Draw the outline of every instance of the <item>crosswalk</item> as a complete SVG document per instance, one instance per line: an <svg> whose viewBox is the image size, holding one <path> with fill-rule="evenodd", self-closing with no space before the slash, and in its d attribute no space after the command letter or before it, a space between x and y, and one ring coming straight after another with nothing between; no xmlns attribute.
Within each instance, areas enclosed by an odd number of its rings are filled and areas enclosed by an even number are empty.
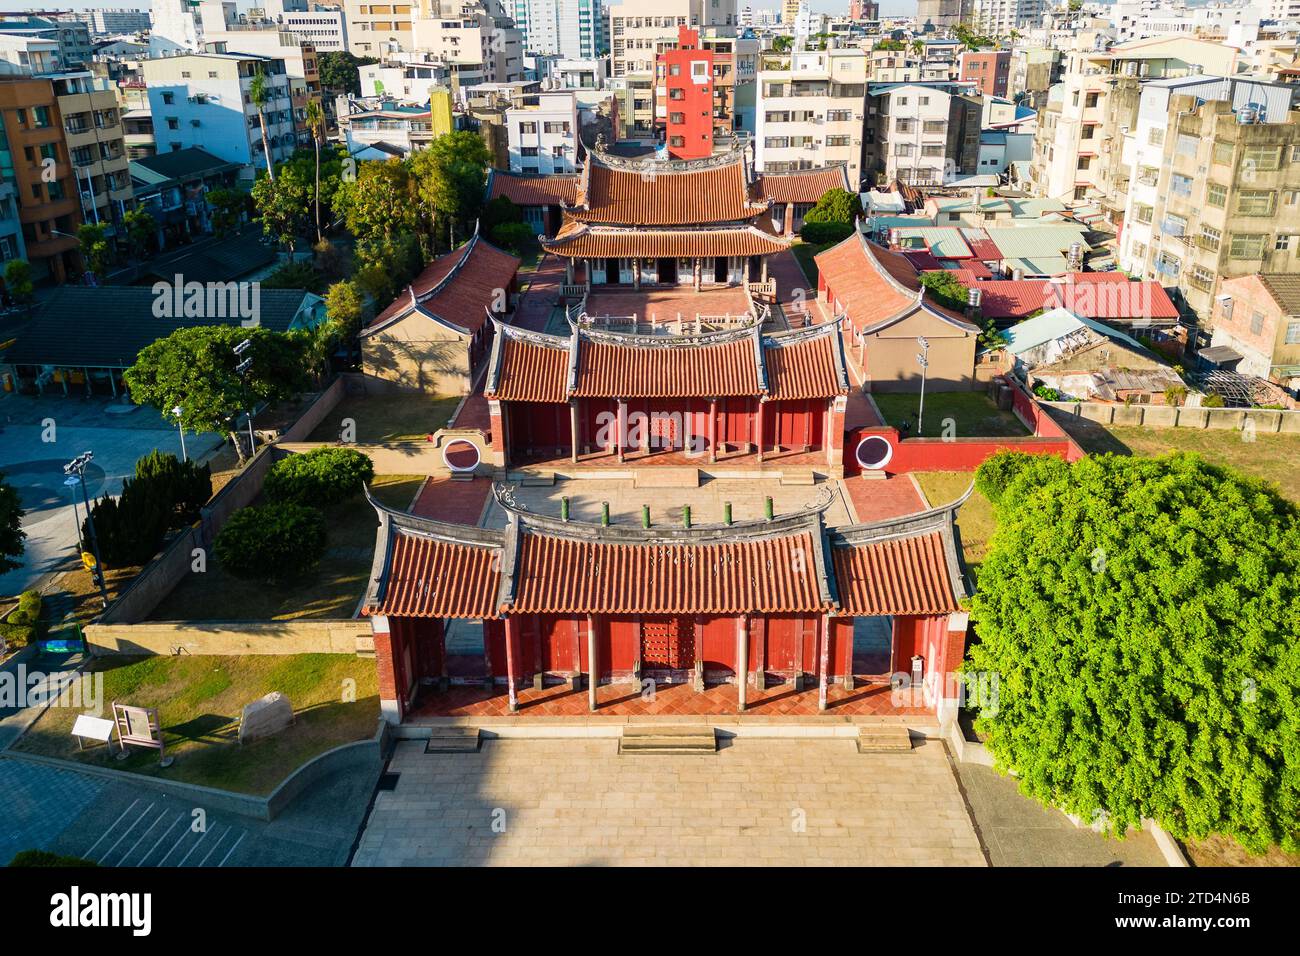
<svg viewBox="0 0 1300 956"><path fill-rule="evenodd" d="M249 833L244 829L221 821L198 827L194 815L162 800L153 801L142 797L134 800L81 856L102 866L123 867L223 867L230 862Z"/></svg>

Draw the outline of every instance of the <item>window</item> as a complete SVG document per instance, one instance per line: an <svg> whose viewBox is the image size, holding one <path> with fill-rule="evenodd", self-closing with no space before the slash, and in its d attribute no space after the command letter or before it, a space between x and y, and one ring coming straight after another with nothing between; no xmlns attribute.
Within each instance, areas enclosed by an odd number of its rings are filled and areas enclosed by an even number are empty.
<svg viewBox="0 0 1300 956"><path fill-rule="evenodd" d="M1291 235L1278 235L1275 239L1274 251L1287 251L1290 249L1292 237Z"/></svg>
<svg viewBox="0 0 1300 956"><path fill-rule="evenodd" d="M897 100L898 105L903 106L908 105L908 97L898 97Z"/></svg>
<svg viewBox="0 0 1300 956"><path fill-rule="evenodd" d="M1164 142L1165 130L1160 127L1154 127L1149 131L1148 140L1148 144L1154 146L1162 146Z"/></svg>
<svg viewBox="0 0 1300 956"><path fill-rule="evenodd" d="M1293 322L1289 322L1286 328L1284 339L1284 344L1300 344L1300 320Z"/></svg>
<svg viewBox="0 0 1300 956"><path fill-rule="evenodd" d="M944 146L940 144L927 144L922 146L922 156L933 158L939 157L940 158L944 156Z"/></svg>
<svg viewBox="0 0 1300 956"><path fill-rule="evenodd" d="M1189 279L1191 285L1195 288L1205 291L1213 290L1214 274L1211 270L1199 266L1195 266L1190 270Z"/></svg>
<svg viewBox="0 0 1300 956"><path fill-rule="evenodd" d="M1171 193L1181 196L1190 197L1192 190L1192 179L1184 175L1173 173L1170 180L1170 189Z"/></svg>
<svg viewBox="0 0 1300 956"><path fill-rule="evenodd" d="M1154 210L1152 206L1143 204L1135 204L1134 211L1135 220L1141 224L1148 224L1152 223Z"/></svg>
<svg viewBox="0 0 1300 956"><path fill-rule="evenodd" d="M521 147L520 154L524 157L537 157L539 153L538 148L534 146L535 147Z"/></svg>
<svg viewBox="0 0 1300 956"><path fill-rule="evenodd" d="M1215 140L1212 153L1212 162L1221 165L1231 165L1233 158L1233 144L1228 142L1219 141Z"/></svg>
<svg viewBox="0 0 1300 956"><path fill-rule="evenodd" d="M1243 234L1241 235L1232 235L1230 243L1230 256L1235 259L1262 259L1264 251L1266 236L1257 234Z"/></svg>
<svg viewBox="0 0 1300 956"><path fill-rule="evenodd" d="M920 96L918 99L918 105L923 106L928 106L930 101L928 96Z"/></svg>
<svg viewBox="0 0 1300 956"><path fill-rule="evenodd" d="M532 135L537 133L537 126L536 122L521 122L519 129L521 135Z"/></svg>
<svg viewBox="0 0 1300 956"><path fill-rule="evenodd" d="M167 128L170 130L179 130L179 121L177 117L166 117Z"/></svg>
<svg viewBox="0 0 1300 956"><path fill-rule="evenodd" d="M1205 225L1201 225L1198 239L1198 243L1201 248L1212 251L1216 251L1219 249L1221 240L1221 233L1218 229Z"/></svg>
<svg viewBox="0 0 1300 956"><path fill-rule="evenodd" d="M1161 231L1169 235L1176 236L1182 236L1186 234L1187 221L1184 217L1167 213L1162 224Z"/></svg>
<svg viewBox="0 0 1300 956"><path fill-rule="evenodd" d="M669 72L670 76L680 76L681 71L680 64L675 63L670 65Z"/></svg>
<svg viewBox="0 0 1300 956"><path fill-rule="evenodd" d="M826 145L829 147L840 147L850 145L850 137L847 135L828 135L826 138Z"/></svg>
<svg viewBox="0 0 1300 956"><path fill-rule="evenodd" d="M679 101L684 99L684 90L681 88L674 88L669 91L669 98L672 100L677 100ZM769 114L769 121L771 121L771 116L774 114Z"/></svg>
<svg viewBox="0 0 1300 956"><path fill-rule="evenodd" d="M670 146L677 147L684 147L684 137L680 136L671 136L669 139Z"/></svg>
<svg viewBox="0 0 1300 956"><path fill-rule="evenodd" d="M1268 146L1247 146L1243 151L1242 163L1243 169L1250 168L1256 171L1274 171L1280 168L1281 147Z"/></svg>
<svg viewBox="0 0 1300 956"><path fill-rule="evenodd" d="M692 79L698 82L702 82L708 79L708 63L701 61L695 61L691 63L692 73Z"/></svg>
<svg viewBox="0 0 1300 956"><path fill-rule="evenodd" d="M1080 156L1077 161L1077 170L1086 170L1090 168L1092 156Z"/></svg>
<svg viewBox="0 0 1300 956"><path fill-rule="evenodd" d="M1264 320L1263 314L1257 311L1253 311L1251 315L1250 324L1250 328L1251 334L1256 335L1261 334L1263 330Z"/></svg>
<svg viewBox="0 0 1300 956"><path fill-rule="evenodd" d="M1175 145L1175 154L1180 156L1195 157L1197 153L1197 148L1200 140L1196 137L1181 133L1177 137Z"/></svg>
<svg viewBox="0 0 1300 956"><path fill-rule="evenodd" d="M51 125L49 108L45 106L38 106L33 108L34 126L39 129L47 128Z"/></svg>
<svg viewBox="0 0 1300 956"><path fill-rule="evenodd" d="M169 91L164 91L162 94L162 100L165 105L174 105L174 93Z"/></svg>
<svg viewBox="0 0 1300 956"><path fill-rule="evenodd" d="M684 123L684 114L679 112L669 113L669 122L674 125L680 125Z"/></svg>
<svg viewBox="0 0 1300 956"><path fill-rule="evenodd" d="M1238 195L1237 199L1236 210L1239 215L1248 216L1271 216L1274 210L1275 196L1274 191L1260 190L1242 190Z"/></svg>
<svg viewBox="0 0 1300 956"><path fill-rule="evenodd" d="M1226 206L1227 191L1227 187L1213 183L1207 185L1206 203L1211 206L1222 208Z"/></svg>
<svg viewBox="0 0 1300 956"><path fill-rule="evenodd" d="M569 131L569 124L566 122L546 122L544 125L544 132L548 134L567 134Z"/></svg>

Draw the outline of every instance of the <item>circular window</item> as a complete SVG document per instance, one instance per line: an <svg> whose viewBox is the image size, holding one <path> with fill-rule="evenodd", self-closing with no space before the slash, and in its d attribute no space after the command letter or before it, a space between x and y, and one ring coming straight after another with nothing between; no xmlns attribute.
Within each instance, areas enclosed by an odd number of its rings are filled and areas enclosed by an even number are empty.
<svg viewBox="0 0 1300 956"><path fill-rule="evenodd" d="M455 440L443 448L443 462L451 471L461 473L474 471L480 463L480 456L478 448L473 444L464 440Z"/></svg>
<svg viewBox="0 0 1300 956"><path fill-rule="evenodd" d="M893 451L892 445L885 437L878 435L867 435L860 440L855 452L856 460L861 467L868 469L881 469L891 460Z"/></svg>

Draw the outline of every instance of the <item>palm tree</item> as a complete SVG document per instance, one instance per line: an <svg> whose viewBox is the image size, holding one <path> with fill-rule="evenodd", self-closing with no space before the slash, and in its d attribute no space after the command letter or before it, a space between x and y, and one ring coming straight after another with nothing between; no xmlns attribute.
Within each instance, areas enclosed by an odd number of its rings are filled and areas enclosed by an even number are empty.
<svg viewBox="0 0 1300 956"><path fill-rule="evenodd" d="M320 150L325 128L325 118L322 108L318 99L309 99L306 109L306 122L312 134L313 143L315 150L315 186L314 199L316 232L318 244L323 241L323 236L320 223Z"/></svg>
<svg viewBox="0 0 1300 956"><path fill-rule="evenodd" d="M249 90L250 99L257 109L261 130L262 142L266 159L268 176L273 183L275 179L274 164L271 155L264 108L269 100L265 72L259 67L252 79Z"/></svg>

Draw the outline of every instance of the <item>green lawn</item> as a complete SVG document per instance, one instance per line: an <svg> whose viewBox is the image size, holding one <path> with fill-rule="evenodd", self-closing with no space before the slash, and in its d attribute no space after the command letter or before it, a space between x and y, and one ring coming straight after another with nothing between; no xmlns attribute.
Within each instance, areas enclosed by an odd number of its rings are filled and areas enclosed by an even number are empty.
<svg viewBox="0 0 1300 956"><path fill-rule="evenodd" d="M356 429L355 440L360 443L422 441L430 434L446 426L462 400L462 396L428 396L417 394L394 394L345 398L335 409L307 438L313 442L338 441L343 418L353 419Z"/></svg>
<svg viewBox="0 0 1300 956"><path fill-rule="evenodd" d="M997 526L992 503L977 489L958 511L957 518L964 558L973 580L978 577L978 569L988 552L991 538ZM935 507L955 500L962 495L973 480L974 474L970 472L915 472L913 473L930 505Z"/></svg>
<svg viewBox="0 0 1300 956"><path fill-rule="evenodd" d="M232 621L351 617L362 594L372 561L377 519L374 511L361 494L346 502L325 510L328 538L326 555L304 580L290 584L271 584L234 577L223 569L214 551L210 552L205 572L188 574L151 614L151 621ZM405 510L423 481L423 475L379 475L372 482L372 491L382 503Z"/></svg>
<svg viewBox="0 0 1300 956"><path fill-rule="evenodd" d="M939 437L944 434L945 419L955 420L955 438L984 437L1011 437L1028 435L1028 431L1012 412L1000 410L983 392L955 392L927 392L924 399L923 424L925 437ZM896 426L909 423L913 437L922 434L915 429L920 399L920 393L873 393L871 397L879 408L887 423Z"/></svg>
<svg viewBox="0 0 1300 956"><path fill-rule="evenodd" d="M111 717L111 702L158 708L168 755L176 760L167 770L159 769L157 752L135 748L126 760L118 761L101 745L80 751L68 731L85 707L51 706L16 745L22 751L252 794L267 795L299 765L333 747L372 736L379 716L375 662L352 655L308 654L296 655L105 657L94 659L90 669L103 673L103 716ZM285 693L295 711L295 724L275 736L239 745L238 724L243 706L272 691Z"/></svg>
<svg viewBox="0 0 1300 956"><path fill-rule="evenodd" d="M1300 435L1256 434L1254 441L1245 441L1239 431L1178 428L1109 427L1072 416L1054 416L1086 451L1092 454L1111 452L1121 454L1159 456L1175 451L1196 452L1212 463L1235 468L1242 472L1276 484L1281 493L1293 501L1300 503L1300 469L1295 468L1300 459Z"/></svg>
<svg viewBox="0 0 1300 956"><path fill-rule="evenodd" d="M829 243L815 244L798 241L792 245L791 250L803 271L809 283L809 288L816 289L818 284L819 271L813 257L832 247L837 243Z"/></svg>

